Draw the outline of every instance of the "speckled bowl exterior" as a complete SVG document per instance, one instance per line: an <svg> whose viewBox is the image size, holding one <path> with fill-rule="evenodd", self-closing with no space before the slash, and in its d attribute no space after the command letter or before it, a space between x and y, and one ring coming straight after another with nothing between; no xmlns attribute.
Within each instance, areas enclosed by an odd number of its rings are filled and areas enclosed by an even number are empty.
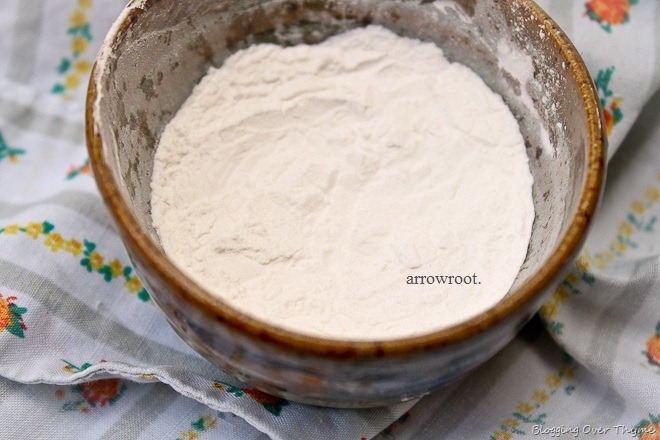
<svg viewBox="0 0 660 440"><path fill-rule="evenodd" d="M475 369L509 342L541 305L545 297L560 282L584 240L602 192L605 170L606 144L596 90L581 57L558 26L533 2L525 0L262 0L142 0L129 3L105 41L94 68L88 91L86 124L89 153L98 187L143 283L180 337L216 366L255 387L291 400L327 406L360 407L391 404L422 396ZM150 223L150 186L154 152L161 132L210 65L219 66L228 55L252 43L267 42L282 44L316 43L342 30L376 23L403 35L435 42L450 60L461 62L476 71L505 101L520 122L534 179L533 194L536 216L527 257L509 294L493 308L459 325L417 337L396 340L363 342L322 339L293 333L261 322L235 309L198 286L167 258ZM501 57L503 45L527 60L533 72L526 76ZM542 147L539 135L545 131L553 143L554 151Z"/></svg>

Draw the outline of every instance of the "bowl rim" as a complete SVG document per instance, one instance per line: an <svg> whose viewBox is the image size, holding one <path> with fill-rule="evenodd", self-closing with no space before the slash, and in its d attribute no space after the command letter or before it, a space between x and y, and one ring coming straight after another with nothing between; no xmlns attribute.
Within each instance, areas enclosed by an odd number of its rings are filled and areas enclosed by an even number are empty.
<svg viewBox="0 0 660 440"><path fill-rule="evenodd" d="M491 308L464 322L423 335L387 340L344 340L306 335L272 325L244 313L199 286L179 269L152 240L147 231L143 230L121 194L110 167L103 157L103 140L96 128L97 124L94 115L98 94L97 87L103 72L99 71L99 60L105 49L110 49L154 0L141 0L139 8L128 9L138 0L132 0L116 24L116 33L105 40L92 70L87 93L85 115L87 145L94 176L101 195L128 250L157 273L157 277L166 284L179 298L206 315L256 343L272 344L283 350L327 358L344 359L370 358L406 355L427 351L463 341L482 333L510 318L527 303L536 300L553 281L560 276L578 252L595 213L604 185L606 150L606 138L598 94L592 79L579 53L558 25L533 0L516 0L546 32L549 39L559 50L568 62L570 72L574 75L587 117L589 140L585 179L577 209L567 229L543 264L520 286Z"/></svg>

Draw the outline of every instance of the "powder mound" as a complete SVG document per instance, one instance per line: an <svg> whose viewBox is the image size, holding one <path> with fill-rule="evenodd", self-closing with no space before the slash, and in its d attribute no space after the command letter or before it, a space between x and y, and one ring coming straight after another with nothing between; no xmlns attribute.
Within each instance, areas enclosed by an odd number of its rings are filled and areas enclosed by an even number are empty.
<svg viewBox="0 0 660 440"><path fill-rule="evenodd" d="M508 292L525 257L533 223L532 178L518 124L499 95L492 92L475 73L464 66L448 62L436 45L398 36L383 28L371 26L341 34L315 46L254 45L233 55L218 69L212 67L162 133L156 153L152 184L152 218L167 255L198 283L243 312L278 326L310 335L355 340L391 339L421 334L459 323L494 305ZM408 284L409 276L477 275L471 284Z"/></svg>

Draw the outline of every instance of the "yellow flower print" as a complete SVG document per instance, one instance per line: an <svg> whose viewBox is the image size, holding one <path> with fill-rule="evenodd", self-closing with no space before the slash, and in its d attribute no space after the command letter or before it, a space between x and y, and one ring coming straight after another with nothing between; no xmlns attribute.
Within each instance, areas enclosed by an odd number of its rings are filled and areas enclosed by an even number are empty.
<svg viewBox="0 0 660 440"><path fill-rule="evenodd" d="M121 263L116 259L109 263L109 267L111 268L112 274L115 278L123 274L123 267Z"/></svg>
<svg viewBox="0 0 660 440"><path fill-rule="evenodd" d="M26 228L26 233L35 240L43 231L43 227L41 223L29 223Z"/></svg>
<svg viewBox="0 0 660 440"><path fill-rule="evenodd" d="M212 418L211 416L205 416L204 419L206 423L207 427L207 429L214 429L217 425L217 420Z"/></svg>
<svg viewBox="0 0 660 440"><path fill-rule="evenodd" d="M87 21L87 19L86 15L83 11L79 10L75 10L70 17L70 22L72 27L80 27L85 25Z"/></svg>
<svg viewBox="0 0 660 440"><path fill-rule="evenodd" d="M195 440L199 439L199 436L197 432L191 429L190 430L182 432L181 433L181 440Z"/></svg>
<svg viewBox="0 0 660 440"><path fill-rule="evenodd" d="M633 234L634 230L632 226L629 222L626 221L619 224L618 230L619 234L620 234L625 237L629 237Z"/></svg>
<svg viewBox="0 0 660 440"><path fill-rule="evenodd" d="M536 403L538 404L542 404L546 402L549 398L549 397L546 391L536 389L538 390L535 390L532 396L532 400Z"/></svg>
<svg viewBox="0 0 660 440"><path fill-rule="evenodd" d="M51 248L51 249L54 253L63 247L65 242L61 235L58 233L50 233L46 238L44 242L45 245Z"/></svg>
<svg viewBox="0 0 660 440"><path fill-rule="evenodd" d="M632 202L631 207L632 211L634 214L639 215L643 214L645 210L645 206L644 203L638 200L636 200Z"/></svg>
<svg viewBox="0 0 660 440"><path fill-rule="evenodd" d="M74 65L75 71L81 74L84 74L88 72L91 68L91 63L87 60L82 59L77 61L76 61Z"/></svg>
<svg viewBox="0 0 660 440"><path fill-rule="evenodd" d="M625 253L625 252L627 248L626 244L621 242L621 241L616 240L612 242L612 245L613 249L619 253Z"/></svg>
<svg viewBox="0 0 660 440"><path fill-rule="evenodd" d="M502 426L509 428L514 428L520 425L520 421L514 418L507 418L502 424Z"/></svg>
<svg viewBox="0 0 660 440"><path fill-rule="evenodd" d="M496 431L493 436L495 440L510 440L513 438L512 437L511 433L504 431Z"/></svg>
<svg viewBox="0 0 660 440"><path fill-rule="evenodd" d="M610 252L609 251L605 251L601 253L600 256L605 263L606 263L614 259L614 255Z"/></svg>
<svg viewBox="0 0 660 440"><path fill-rule="evenodd" d="M103 267L104 258L99 254L97 252L93 252L89 257L91 267L96 271Z"/></svg>
<svg viewBox="0 0 660 440"><path fill-rule="evenodd" d="M4 233L7 234L14 235L18 233L19 231L19 225L17 224L13 224L8 226L4 229Z"/></svg>
<svg viewBox="0 0 660 440"><path fill-rule="evenodd" d="M578 267L579 268L584 271L588 270L590 265L588 257L584 256L585 255L580 255L578 258L576 263Z"/></svg>
<svg viewBox="0 0 660 440"><path fill-rule="evenodd" d="M497 439L517 437L517 434L524 435L526 430L530 428L532 424L537 424L539 419L545 416L542 407L550 401L552 396L558 392L557 389L565 378L572 377L573 369L573 362L570 358L566 358L562 363L558 371L554 374L546 374L544 383L550 388L546 388L543 384L534 389L528 401L519 401L516 405L513 414L500 423L499 429L490 436L491 439ZM576 387L572 386L566 389L566 394L569 396Z"/></svg>
<svg viewBox="0 0 660 440"><path fill-rule="evenodd" d="M561 303L567 299L569 295L568 291L563 287L559 287L553 292L552 297L556 302Z"/></svg>
<svg viewBox="0 0 660 440"><path fill-rule="evenodd" d="M556 313L557 309L557 304L553 301L548 301L550 302L546 302L541 308L540 311L543 316L545 319L549 319L553 318Z"/></svg>
<svg viewBox="0 0 660 440"><path fill-rule="evenodd" d="M39 243L55 252L62 250L74 257L84 256L77 262L89 272L94 272L102 275L104 280L108 283L121 280L130 292L137 294L137 298L143 302L151 302L150 295L136 276L130 276L133 269L129 266L125 266L116 258L108 258L106 263L106 258L98 251L96 243L86 240L67 239L58 232L54 232L55 226L46 220L40 223L32 222L22 225L16 224L0 227L0 237L11 235L24 234L33 238ZM42 235L44 240L39 240ZM22 307L15 310L22 310Z"/></svg>
<svg viewBox="0 0 660 440"><path fill-rule="evenodd" d="M574 286L578 284L579 280L578 276L573 272L570 272L565 278L567 282Z"/></svg>
<svg viewBox="0 0 660 440"><path fill-rule="evenodd" d="M75 55L79 54L83 52L87 49L88 45L88 41L85 37L81 36L77 36L73 38L72 43L72 50L74 54Z"/></svg>
<svg viewBox="0 0 660 440"><path fill-rule="evenodd" d="M75 256L77 256L81 254L83 250L82 247L82 243L74 239L72 239L67 241L65 247L65 251L70 253Z"/></svg>
<svg viewBox="0 0 660 440"><path fill-rule="evenodd" d="M548 374L548 375L545 380L545 383L551 388L556 388L560 385L561 381L561 378L555 374Z"/></svg>
<svg viewBox="0 0 660 440"><path fill-rule="evenodd" d="M523 414L526 414L531 412L534 408L534 407L527 402L519 402L516 407L517 411Z"/></svg>
<svg viewBox="0 0 660 440"><path fill-rule="evenodd" d="M560 371L566 379L570 379L574 377L575 375L575 370L573 366L566 364L565 364L561 366Z"/></svg>
<svg viewBox="0 0 660 440"><path fill-rule="evenodd" d="M65 86L70 89L76 88L80 83L80 79L78 75L74 73L69 75L65 78Z"/></svg>
<svg viewBox="0 0 660 440"><path fill-rule="evenodd" d="M654 203L660 201L660 191L658 188L654 187L648 187L646 191L645 196L646 200L651 203Z"/></svg>
<svg viewBox="0 0 660 440"><path fill-rule="evenodd" d="M56 69L62 77L52 86L51 93L60 95L64 101L68 101L72 100L73 96L70 92L79 87L82 82L91 69L91 64L88 58L80 55L85 53L93 39L89 17L88 9L92 6L92 0L78 0L78 7L73 11L69 17L70 26L66 33L71 36L71 55L62 57Z"/></svg>
<svg viewBox="0 0 660 440"><path fill-rule="evenodd" d="M142 284L138 278L134 276L124 283L130 292L135 293L139 292L142 288Z"/></svg>

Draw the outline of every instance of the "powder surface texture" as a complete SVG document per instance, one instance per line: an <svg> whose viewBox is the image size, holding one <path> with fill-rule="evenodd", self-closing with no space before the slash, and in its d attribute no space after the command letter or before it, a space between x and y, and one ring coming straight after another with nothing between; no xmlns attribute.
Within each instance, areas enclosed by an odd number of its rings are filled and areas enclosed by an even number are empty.
<svg viewBox="0 0 660 440"><path fill-rule="evenodd" d="M531 173L517 122L503 101L470 68L447 61L435 45L401 37L379 27L372 26L335 36L316 46L256 45L234 54L219 69L211 68L163 132L156 154L152 184L152 219L167 255L199 284L242 311L277 326L315 336L356 340L391 339L426 333L464 321L497 303L509 290L525 258L534 216ZM469 275L472 284L410 284L408 276Z"/></svg>

